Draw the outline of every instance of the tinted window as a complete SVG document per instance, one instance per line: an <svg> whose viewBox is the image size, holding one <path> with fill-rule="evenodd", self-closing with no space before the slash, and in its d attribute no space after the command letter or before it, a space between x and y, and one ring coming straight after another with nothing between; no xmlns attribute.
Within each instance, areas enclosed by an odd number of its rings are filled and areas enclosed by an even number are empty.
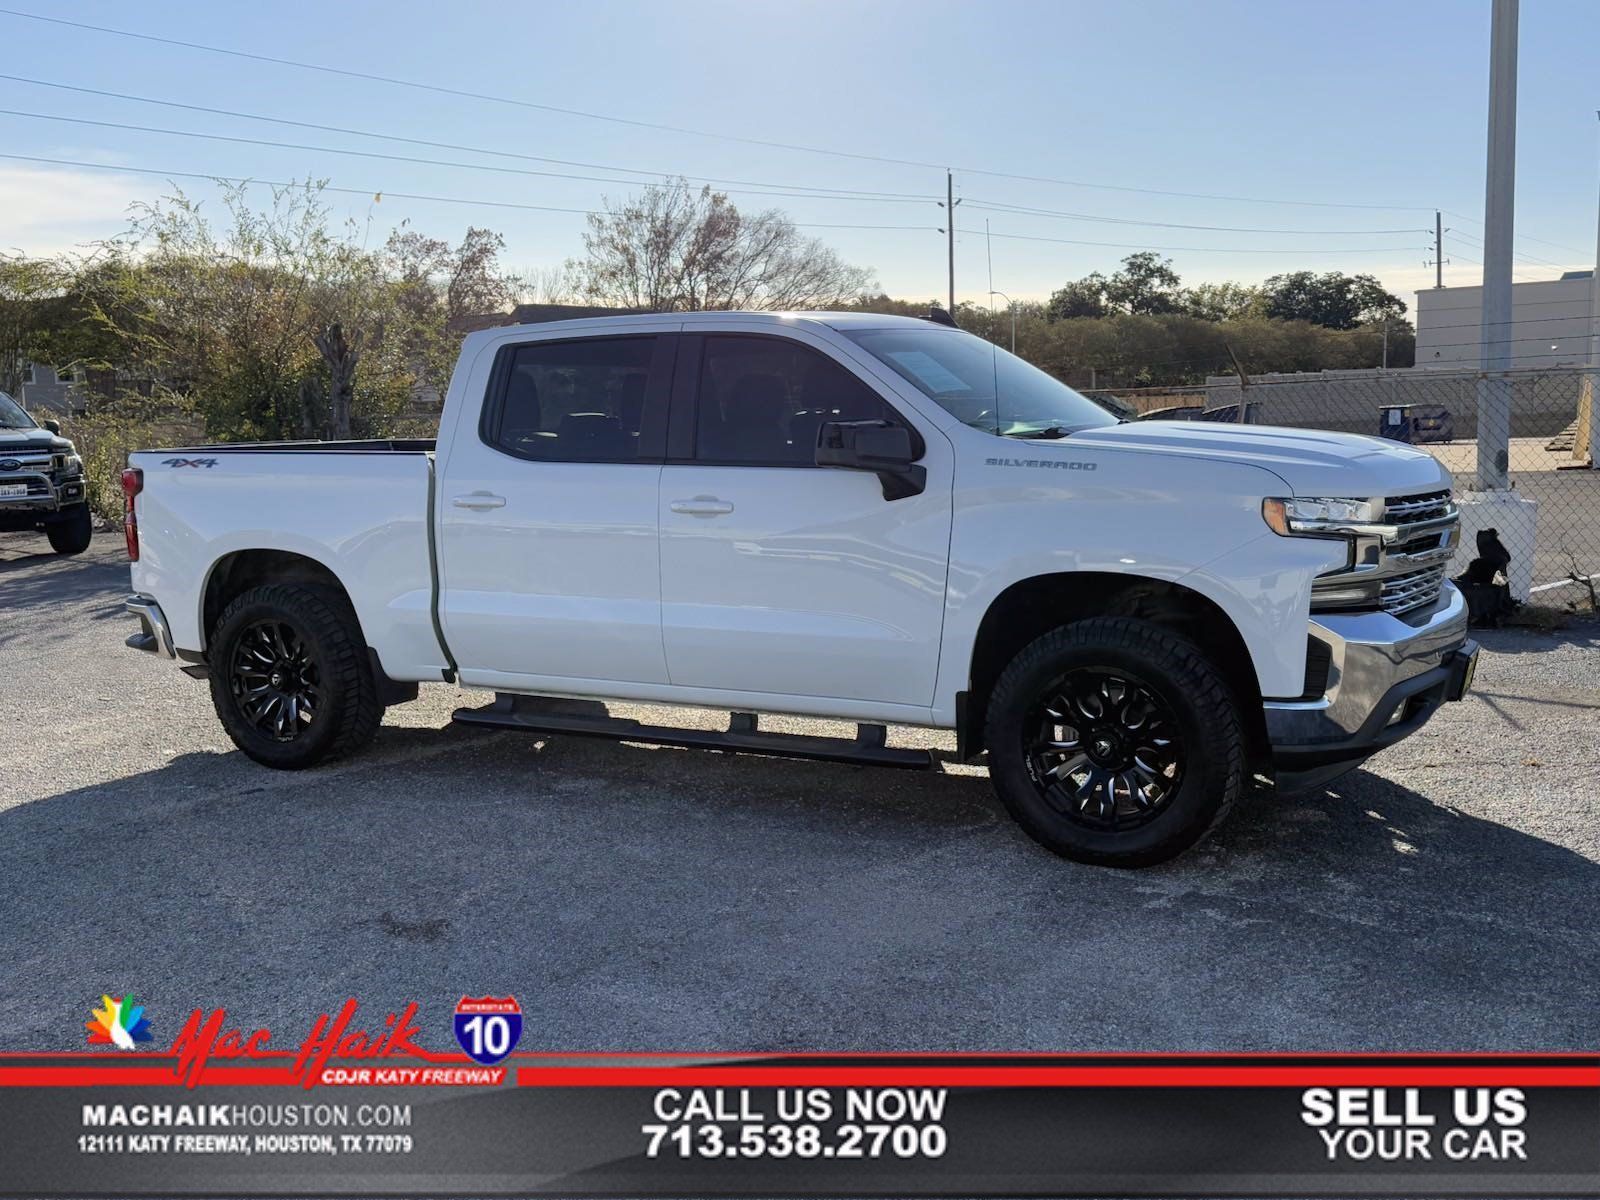
<svg viewBox="0 0 1600 1200"><path fill-rule="evenodd" d="M1025 361L974 335L948 328L893 327L850 331L846 334L962 422L998 434L1028 434L1056 426L1067 431L1115 424L1116 418L1094 402Z"/></svg>
<svg viewBox="0 0 1600 1200"><path fill-rule="evenodd" d="M522 457L555 461L622 462L638 459L640 434L656 338L647 336L528 344L515 347L501 384L500 403L487 439L508 452Z"/></svg>
<svg viewBox="0 0 1600 1200"><path fill-rule="evenodd" d="M821 422L897 418L880 397L862 381L831 359L795 342L776 338L712 335L706 337L700 373L695 455L700 461L778 465L812 465Z"/></svg>

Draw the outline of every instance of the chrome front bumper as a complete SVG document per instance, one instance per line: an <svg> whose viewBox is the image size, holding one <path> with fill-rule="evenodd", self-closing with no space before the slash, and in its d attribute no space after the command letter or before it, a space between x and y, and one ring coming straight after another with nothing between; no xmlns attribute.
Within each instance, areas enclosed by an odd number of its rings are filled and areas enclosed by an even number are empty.
<svg viewBox="0 0 1600 1200"><path fill-rule="evenodd" d="M124 641L128 647L173 658L177 657L169 626L159 605L153 598L140 594L134 594L125 600L125 609L140 619L141 631L130 636Z"/></svg>
<svg viewBox="0 0 1600 1200"><path fill-rule="evenodd" d="M1323 695L1293 700L1268 700L1264 705L1266 728L1280 780L1303 786L1335 776L1422 727L1441 703L1462 698L1474 671L1479 647L1467 637L1468 614L1465 600L1453 584L1445 583L1437 603L1420 618L1405 619L1382 612L1316 615L1310 620L1309 636L1327 646L1330 661Z"/></svg>

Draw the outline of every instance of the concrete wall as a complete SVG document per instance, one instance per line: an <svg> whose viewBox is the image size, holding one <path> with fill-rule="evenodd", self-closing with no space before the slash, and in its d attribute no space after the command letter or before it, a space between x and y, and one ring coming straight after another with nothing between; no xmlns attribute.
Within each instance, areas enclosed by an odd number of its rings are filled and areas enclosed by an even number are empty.
<svg viewBox="0 0 1600 1200"><path fill-rule="evenodd" d="M1303 427L1376 435L1379 431L1379 407L1389 404L1442 404L1451 411L1455 440L1472 440L1477 434L1477 372L1411 369L1391 370L1371 369L1251 376L1250 401L1256 406L1255 423ZM1512 371L1512 437L1552 437L1574 420L1583 372L1568 369ZM1205 382L1209 408L1240 402L1238 376L1212 376Z"/></svg>

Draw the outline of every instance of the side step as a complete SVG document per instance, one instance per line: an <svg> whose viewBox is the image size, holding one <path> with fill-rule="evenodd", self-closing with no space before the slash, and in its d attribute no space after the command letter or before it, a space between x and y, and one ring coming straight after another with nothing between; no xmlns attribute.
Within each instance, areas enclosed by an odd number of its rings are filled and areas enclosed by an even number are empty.
<svg viewBox="0 0 1600 1200"><path fill-rule="evenodd" d="M934 763L930 751L887 747L885 725L859 723L855 740L759 731L756 713L734 712L726 731L647 725L635 720L611 717L602 702L544 698L497 693L494 704L478 709L458 708L451 719L459 723L538 733L593 737L684 747L910 769L930 769Z"/></svg>

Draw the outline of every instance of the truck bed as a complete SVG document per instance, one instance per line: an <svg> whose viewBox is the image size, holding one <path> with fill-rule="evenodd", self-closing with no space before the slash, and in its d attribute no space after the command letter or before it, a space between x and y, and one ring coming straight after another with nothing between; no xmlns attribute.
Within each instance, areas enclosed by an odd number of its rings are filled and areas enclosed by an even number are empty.
<svg viewBox="0 0 1600 1200"><path fill-rule="evenodd" d="M220 571L236 569L235 555L292 555L318 565L340 580L383 667L396 678L438 678L448 664L433 624L434 581L429 521L434 465L432 439L379 439L338 442L234 443L137 451L128 461L144 475L137 505L141 558L132 568L135 590L160 597L177 648L203 653L208 633L207 585Z"/></svg>

